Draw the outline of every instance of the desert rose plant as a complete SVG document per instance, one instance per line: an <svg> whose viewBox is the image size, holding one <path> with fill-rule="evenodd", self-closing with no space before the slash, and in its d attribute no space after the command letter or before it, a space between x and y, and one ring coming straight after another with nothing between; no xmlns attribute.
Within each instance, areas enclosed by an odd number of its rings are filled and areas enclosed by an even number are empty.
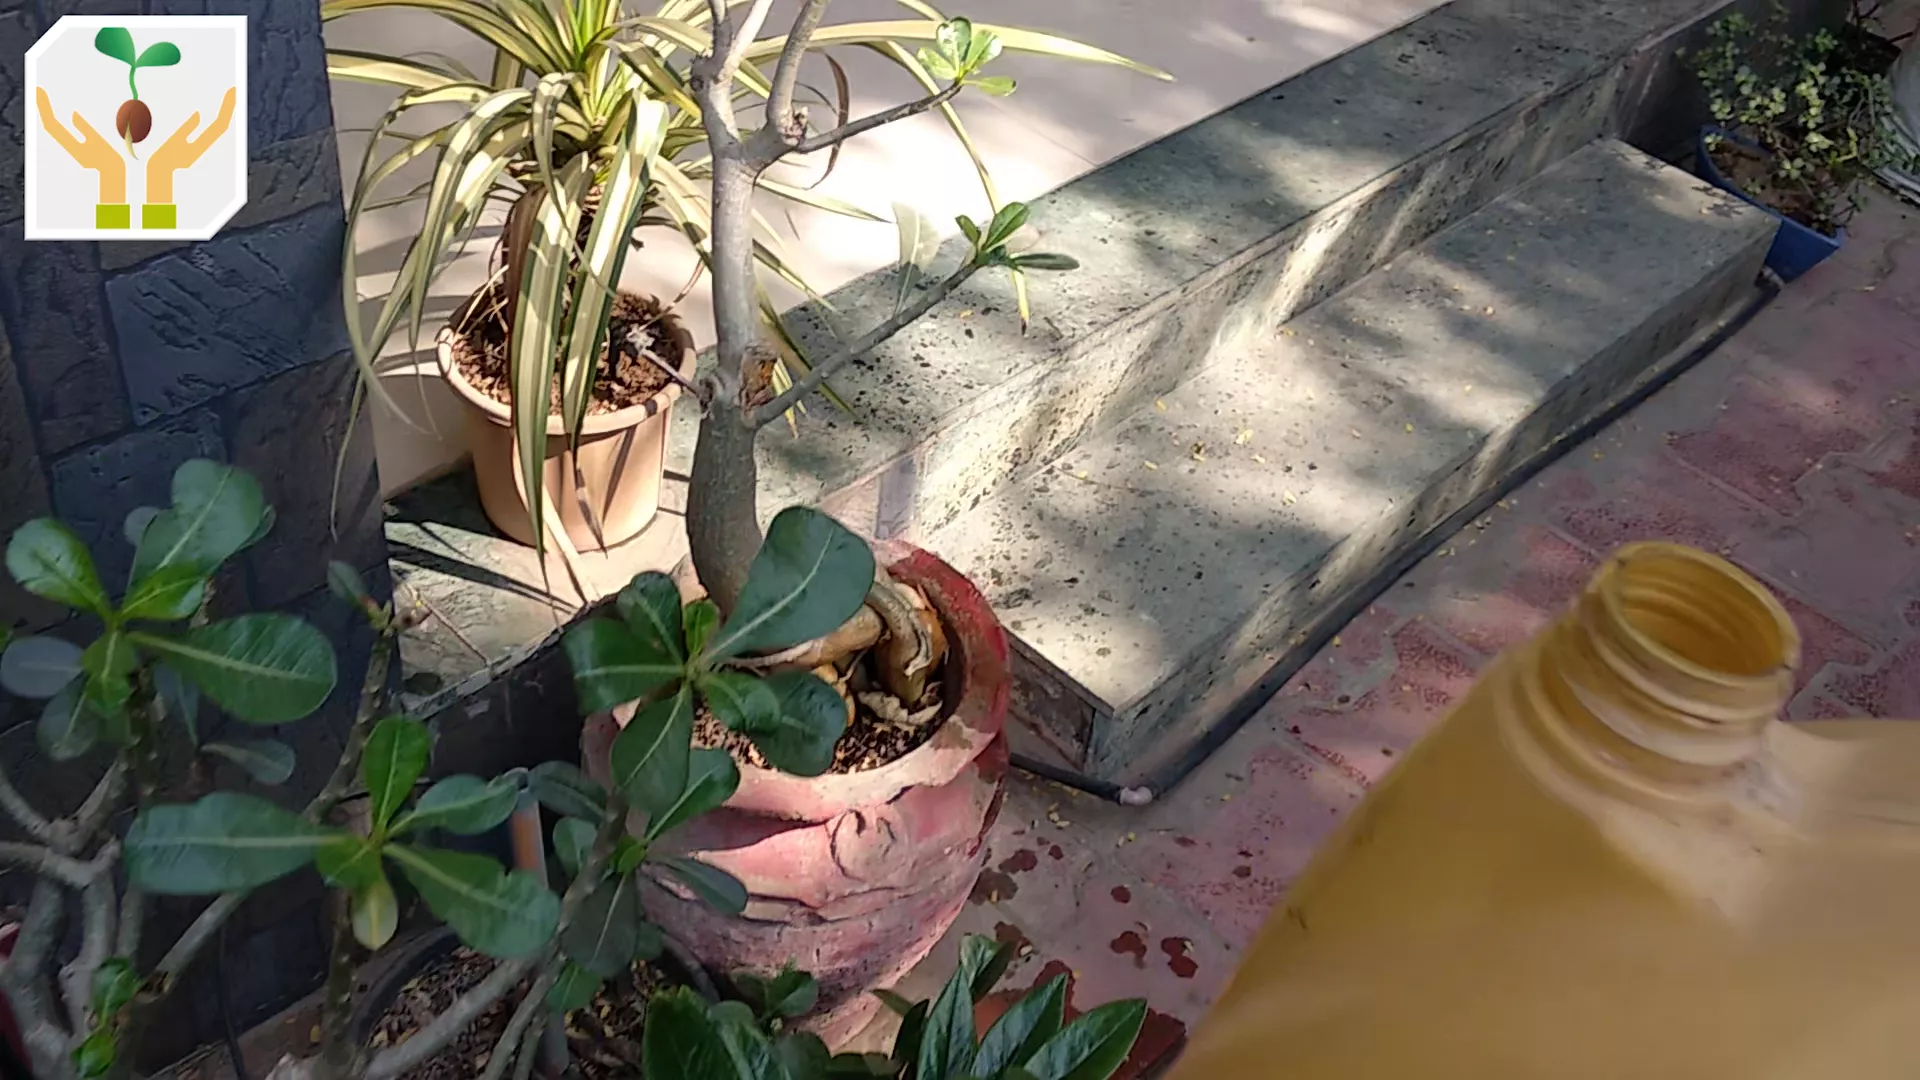
<svg viewBox="0 0 1920 1080"><path fill-rule="evenodd" d="M104 754L108 764L76 811L65 816L43 814L0 769L0 806L23 839L0 843L0 860L29 874L34 884L16 947L0 968L0 981L41 1080L130 1075L142 1026L253 890L311 866L333 887L334 944L322 1015L322 1054L286 1064L283 1076L398 1077L445 1046L482 1012L516 990L522 995L488 1077L532 1062L535 1023L550 1010L577 1007L599 978L659 953L659 933L640 917L634 873L663 872L735 911L745 902L745 889L722 872L687 858L649 859L648 842L726 798L714 776L687 772L688 755L649 747L617 792L607 793L568 763L551 763L493 778L454 774L422 787L432 745L426 725L385 711L394 643L411 619L372 599L351 567L330 567L332 590L367 620L375 637L355 717L326 782L298 811L251 792L209 789L222 762L264 786L286 783L297 765L292 747L273 738L203 739L203 712L213 707L242 725L279 726L302 720L327 700L336 685L336 658L327 638L299 617L277 612L212 618L213 581L224 564L268 533L274 520L256 482L241 469L196 459L175 472L170 507L135 511L124 526L134 554L129 581L117 598L103 585L92 554L70 529L52 518L28 522L6 546L7 571L24 589L98 622L100 632L84 647L56 634L10 635L0 656L0 682L13 695L43 702L36 732L42 753L59 763ZM354 971L362 956L394 938L403 910L398 879L471 948L500 961L494 973L403 1044L371 1053L349 1037ZM524 791L561 815L553 839L570 883L561 897L534 873L434 844L435 835L487 833L514 813ZM145 937L151 897L214 896L175 940L163 944ZM626 835L628 793L651 812L642 837ZM80 914L77 950L61 951L69 908ZM133 822L117 837L108 822L130 807Z"/></svg>

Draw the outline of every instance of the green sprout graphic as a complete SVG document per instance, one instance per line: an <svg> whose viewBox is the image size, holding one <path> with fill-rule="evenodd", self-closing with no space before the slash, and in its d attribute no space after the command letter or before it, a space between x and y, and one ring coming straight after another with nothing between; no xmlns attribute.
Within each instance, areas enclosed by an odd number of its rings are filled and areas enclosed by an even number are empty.
<svg viewBox="0 0 1920 1080"><path fill-rule="evenodd" d="M116 114L115 128L125 141L129 157L138 158L131 147L147 139L152 127L152 114L147 105L140 100L137 85L137 72L143 68L173 66L181 61L181 53L177 46L169 42L158 42L141 51L137 51L133 37L126 28L108 26L97 33L94 44L97 51L128 65L131 98L120 106Z"/></svg>

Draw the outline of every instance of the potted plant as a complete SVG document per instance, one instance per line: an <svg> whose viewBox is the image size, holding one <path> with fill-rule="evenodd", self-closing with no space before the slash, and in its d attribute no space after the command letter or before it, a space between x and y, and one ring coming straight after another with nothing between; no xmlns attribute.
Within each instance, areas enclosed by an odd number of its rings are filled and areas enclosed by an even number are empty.
<svg viewBox="0 0 1920 1080"><path fill-rule="evenodd" d="M709 265L725 219L736 218L751 260L808 296L818 295L787 265L779 238L757 215L713 205L705 188L726 166L709 143L695 62L712 42L716 6L704 0L664 0L654 14L634 16L613 0L325 0L324 20L375 10L416 10L437 15L495 49L498 58L484 77L432 58L329 51L330 75L395 87L401 94L374 130L351 204L343 278L355 356L376 392L404 419L373 374L373 358L403 323L418 342L424 304L436 275L494 203L508 204L487 282L459 308L436 342L442 372L468 411L468 438L484 507L497 528L539 549L556 523L570 548L598 548L618 543L644 528L657 507L668 412L693 375L691 337L659 300L617 291L637 227L658 224L683 232ZM792 38L796 51L833 45L865 46L897 62L930 92L911 112L940 108L964 142L966 132L947 103L964 81L992 93L1010 91L1011 80L952 76L912 51L945 25L924 2L905 0L914 20L813 27ZM425 219L371 328L360 325L353 233L370 207L420 202ZM724 120L763 102L793 112L798 59L780 65L790 75L771 79L761 68L787 55L785 39L757 37L766 9L755 4L742 24L723 97ZM749 278L743 303L775 352L770 388L785 391L809 369L764 288ZM1109 63L1129 63L1118 56L1043 34L1009 29L991 40L1019 49ZM741 197L755 190L849 216L880 221L874 213L756 172ZM388 198L381 193L402 167L431 159L432 181ZM792 150L825 149L892 116L849 123L832 141L796 136ZM844 120L850 102L841 76L836 113ZM434 112L458 104L450 119Z"/></svg>
<svg viewBox="0 0 1920 1080"><path fill-rule="evenodd" d="M1845 239L1844 224L1858 208L1862 184L1902 153L1883 133L1890 102L1884 75L1841 61L1838 37L1825 29L1797 37L1787 30L1783 13L1761 26L1736 12L1708 29L1708 45L1687 57L1707 93L1713 124L1703 128L1699 140L1699 166L1708 181L1773 214L1782 222L1765 264L1784 280L1793 280L1837 250Z"/></svg>
<svg viewBox="0 0 1920 1080"><path fill-rule="evenodd" d="M684 80L710 158L703 164L712 215L705 253L715 299L717 350L688 390L702 408L686 514L691 553L681 592L665 574L642 574L621 594L612 617L591 618L564 635L583 709L595 712L582 738L588 771L617 788L622 759L666 730L675 746L692 731L710 768L731 762L725 803L669 840L672 850L726 871L745 886L745 910L715 910L689 882L644 881L645 908L714 970L768 970L787 956L804 955L821 991L805 1022L831 1039L851 1033L875 1008L870 994L920 960L951 924L978 876L1006 771L1007 640L979 591L936 557L900 542L872 548L821 513L790 506L762 534L754 446L759 431L786 416L838 370L919 318L983 268L1010 270L1024 314L1023 273L1074 269L1068 257L1008 249L1029 214L1022 204L1004 204L984 223L958 219L967 244L956 266L922 281L923 260L906 259L901 302L892 316L842 349L783 380L781 339L768 331L750 200L767 169L789 154L826 150L891 121L945 106L968 85L1004 93L1012 86L982 70L1010 43L1111 60L1084 47L952 19L822 28L825 0L805 0L782 35L759 38L771 1L713 2ZM796 99L800 62L811 48L845 42L869 44L911 66L926 96L818 131ZM735 101L764 102L762 126L743 128ZM669 8L696 19L699 4L676 3ZM901 39L928 43L910 55Z"/></svg>

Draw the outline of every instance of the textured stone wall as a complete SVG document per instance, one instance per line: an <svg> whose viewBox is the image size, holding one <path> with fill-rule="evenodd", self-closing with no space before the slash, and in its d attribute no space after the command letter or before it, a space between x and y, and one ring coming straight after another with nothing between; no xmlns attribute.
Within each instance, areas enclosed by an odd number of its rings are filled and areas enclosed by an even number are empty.
<svg viewBox="0 0 1920 1080"><path fill-rule="evenodd" d="M333 635L341 660L341 686L321 714L278 733L300 751L302 768L278 796L305 799L331 767L364 664L365 641L323 587L326 560L345 559L385 589L387 570L371 432L364 422L351 430L336 521L329 520L335 462L346 442L353 376L337 278L345 224L316 0L0 0L0 535L35 515L57 514L94 546L106 581L124 581L132 553L120 537L125 514L138 504L164 504L172 471L183 460L201 455L235 462L258 476L279 516L274 531L219 582L220 603L230 610L277 608L306 614ZM219 237L203 243L26 243L22 241L23 52L59 16L67 14L246 14L250 20L250 203ZM244 1025L291 1002L315 985L322 961L317 885L309 881L254 897L228 934L228 982L236 1021ZM100 763L54 766L39 761L29 711L0 704L0 759L30 795L61 806L82 795ZM219 1031L212 987L204 969L183 995L181 1023L157 1024L157 1057L168 1058ZM52 626L59 612L0 583L0 618L38 628ZM3 884L6 898L21 895L15 880Z"/></svg>

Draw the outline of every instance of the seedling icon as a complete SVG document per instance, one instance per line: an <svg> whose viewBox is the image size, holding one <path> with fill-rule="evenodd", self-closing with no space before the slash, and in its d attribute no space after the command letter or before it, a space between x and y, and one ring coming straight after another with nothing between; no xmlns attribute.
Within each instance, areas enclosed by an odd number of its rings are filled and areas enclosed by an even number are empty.
<svg viewBox="0 0 1920 1080"><path fill-rule="evenodd" d="M128 155L137 159L132 146L146 140L152 129L152 115L148 106L140 100L137 84L137 73L143 68L174 66L181 61L181 52L175 44L163 41L152 44L143 51L137 51L133 37L127 29L119 27L106 27L97 32L94 43L96 50L129 66L129 86L131 97L120 106L116 114L115 127L126 143Z"/></svg>

